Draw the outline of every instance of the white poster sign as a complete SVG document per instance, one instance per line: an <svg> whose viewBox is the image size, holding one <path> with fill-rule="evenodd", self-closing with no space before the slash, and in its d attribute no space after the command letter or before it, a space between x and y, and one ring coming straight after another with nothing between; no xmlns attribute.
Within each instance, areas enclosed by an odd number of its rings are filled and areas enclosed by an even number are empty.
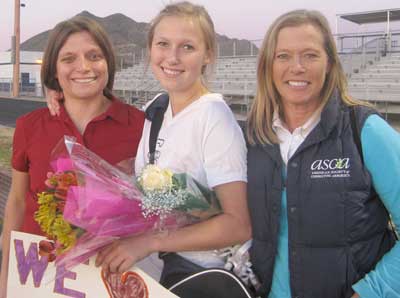
<svg viewBox="0 0 400 298"><path fill-rule="evenodd" d="M90 259L86 264L81 264L69 270L61 267L56 267L54 262L48 263L46 258L39 256L38 252L39 242L46 238L39 236L18 232L12 232L10 246L10 254L8 280L7 297L52 298L60 298L64 297L79 298L128 298L133 297L142 298L177 298L177 296L168 291L139 268L133 267L132 270L125 273L121 276L120 274L108 274L101 271L101 269L94 266L94 258Z"/></svg>

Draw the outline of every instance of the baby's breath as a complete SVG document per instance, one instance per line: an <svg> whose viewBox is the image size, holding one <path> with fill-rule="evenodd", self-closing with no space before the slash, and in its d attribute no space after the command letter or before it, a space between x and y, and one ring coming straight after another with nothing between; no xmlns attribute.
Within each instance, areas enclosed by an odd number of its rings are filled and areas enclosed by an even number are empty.
<svg viewBox="0 0 400 298"><path fill-rule="evenodd" d="M155 215L159 216L163 216L167 214L181 206L185 204L187 196L187 191L183 189L172 189L164 191L149 191L145 192L141 203L142 213L144 217L147 217Z"/></svg>

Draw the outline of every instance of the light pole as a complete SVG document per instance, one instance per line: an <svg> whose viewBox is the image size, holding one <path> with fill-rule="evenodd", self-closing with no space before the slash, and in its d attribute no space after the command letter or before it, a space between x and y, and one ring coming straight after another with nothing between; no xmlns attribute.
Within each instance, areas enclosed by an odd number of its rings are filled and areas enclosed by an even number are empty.
<svg viewBox="0 0 400 298"><path fill-rule="evenodd" d="M18 97L19 93L19 87L20 65L20 6L24 7L26 5L20 3L20 0L15 0L14 15L14 35L12 39L12 52L13 74L13 91L12 93L13 97Z"/></svg>

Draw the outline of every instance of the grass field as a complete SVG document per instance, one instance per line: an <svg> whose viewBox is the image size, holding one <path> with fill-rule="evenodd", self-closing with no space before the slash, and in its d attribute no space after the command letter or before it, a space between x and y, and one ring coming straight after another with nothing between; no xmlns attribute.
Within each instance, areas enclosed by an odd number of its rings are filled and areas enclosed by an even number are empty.
<svg viewBox="0 0 400 298"><path fill-rule="evenodd" d="M14 128L4 127L0 126L0 167L8 167L10 166L10 162L12 151L12 142L14 130Z"/></svg>

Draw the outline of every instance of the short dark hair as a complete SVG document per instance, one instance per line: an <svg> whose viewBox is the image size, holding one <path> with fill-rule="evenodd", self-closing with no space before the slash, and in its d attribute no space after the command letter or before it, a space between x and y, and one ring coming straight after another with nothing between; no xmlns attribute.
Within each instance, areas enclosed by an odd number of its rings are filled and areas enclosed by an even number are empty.
<svg viewBox="0 0 400 298"><path fill-rule="evenodd" d="M76 16L72 18L58 23L51 32L47 44L42 60L41 75L41 79L42 85L50 89L61 91L61 87L56 77L57 67L57 59L61 49L70 35L76 33L85 31L89 33L101 49L106 61L108 68L108 82L103 92L106 97L111 98L115 74L115 57L112 45L105 31L99 23L89 18L81 16Z"/></svg>

